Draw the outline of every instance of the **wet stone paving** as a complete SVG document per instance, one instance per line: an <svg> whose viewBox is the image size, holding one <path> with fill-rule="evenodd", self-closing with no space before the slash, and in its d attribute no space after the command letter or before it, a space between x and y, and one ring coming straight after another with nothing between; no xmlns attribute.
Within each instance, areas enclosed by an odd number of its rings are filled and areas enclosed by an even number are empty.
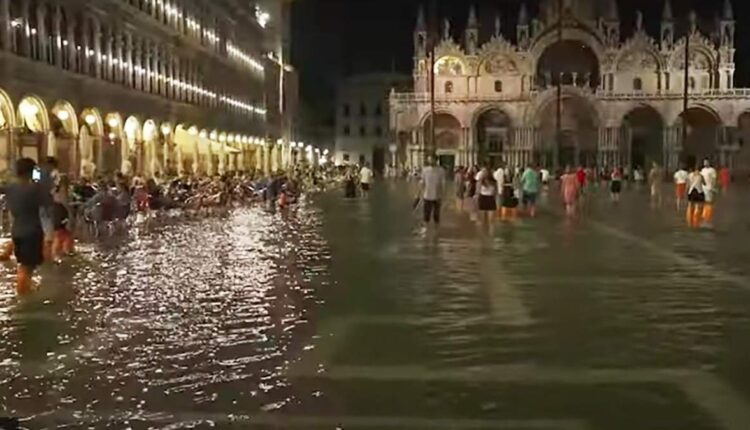
<svg viewBox="0 0 750 430"><path fill-rule="evenodd" d="M7 287L0 290L0 416L18 416L26 428L178 429L183 428L331 429L692 430L748 430L750 421L750 187L735 187L717 203L713 225L691 230L669 198L661 208L650 208L646 190L628 189L619 205L612 205L602 190L590 193L578 219L566 221L552 192L536 218L496 224L491 232L445 201L444 222L438 234L422 232L411 206L413 192L406 183L378 183L368 200L345 201L339 191L314 197L289 213L270 214L259 208L238 209L224 216L133 228L127 235L81 245L75 259L58 267L44 267L39 292L19 301L12 290L13 265L7 263L2 272Z"/></svg>

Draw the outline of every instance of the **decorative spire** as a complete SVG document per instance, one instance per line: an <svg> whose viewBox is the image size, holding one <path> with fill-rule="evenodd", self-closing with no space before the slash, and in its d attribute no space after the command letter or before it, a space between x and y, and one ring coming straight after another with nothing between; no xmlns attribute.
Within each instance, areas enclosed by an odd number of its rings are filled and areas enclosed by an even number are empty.
<svg viewBox="0 0 750 430"><path fill-rule="evenodd" d="M425 31L426 29L426 24L424 6L420 4L418 11L416 29L416 31Z"/></svg>
<svg viewBox="0 0 750 430"><path fill-rule="evenodd" d="M501 19L501 17L499 13L495 15L494 30L494 36L500 38L502 34Z"/></svg>
<svg viewBox="0 0 750 430"><path fill-rule="evenodd" d="M673 16L671 4L671 0L665 0L664 9L663 8L662 19L664 21L671 21L673 20Z"/></svg>
<svg viewBox="0 0 750 430"><path fill-rule="evenodd" d="M519 12L518 25L528 25L528 19L529 21L527 8L525 3L522 3Z"/></svg>
<svg viewBox="0 0 750 430"><path fill-rule="evenodd" d="M691 10L688 17L690 32L691 34L697 32L697 15L695 11Z"/></svg>
<svg viewBox="0 0 750 430"><path fill-rule="evenodd" d="M467 28L475 29L478 28L478 21L475 6L473 5L471 6L470 6L468 19Z"/></svg>
<svg viewBox="0 0 750 430"><path fill-rule="evenodd" d="M612 21L619 21L619 13L617 4L616 0L607 0L606 6L606 10L605 19Z"/></svg>
<svg viewBox="0 0 750 430"><path fill-rule="evenodd" d="M635 24L636 31L639 32L643 31L643 15L641 11L637 9L636 13Z"/></svg>
<svg viewBox="0 0 750 430"><path fill-rule="evenodd" d="M724 0L723 10L723 14L722 18L729 21L734 20L734 16L733 9L731 2L731 0Z"/></svg>

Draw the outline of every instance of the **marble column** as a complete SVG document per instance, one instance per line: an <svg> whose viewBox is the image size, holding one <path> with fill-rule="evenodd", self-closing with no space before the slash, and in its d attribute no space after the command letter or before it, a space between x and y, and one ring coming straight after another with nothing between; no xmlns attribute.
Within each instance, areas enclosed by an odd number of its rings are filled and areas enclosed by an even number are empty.
<svg viewBox="0 0 750 430"><path fill-rule="evenodd" d="M139 37L135 36L134 40L133 55L133 65L134 88L137 90L143 90L143 75L138 71L142 69L142 42Z"/></svg>
<svg viewBox="0 0 750 430"><path fill-rule="evenodd" d="M30 6L29 0L21 0L21 17L23 22L24 30L19 46L22 54L27 57L31 57L31 45L29 20L30 16L29 10Z"/></svg>
<svg viewBox="0 0 750 430"><path fill-rule="evenodd" d="M11 25L10 6L10 0L0 0L0 44L2 44L2 49L6 51L11 51L11 33L12 29Z"/></svg>
<svg viewBox="0 0 750 430"><path fill-rule="evenodd" d="M143 67L144 69L143 90L150 93L152 92L153 82L153 72L152 65L153 49L152 45L149 40L144 40L143 51Z"/></svg>
<svg viewBox="0 0 750 430"><path fill-rule="evenodd" d="M102 31L100 22L96 18L92 18L93 30L93 61L95 65L95 72L94 77L101 79L102 77L102 64L103 64L101 56L102 56Z"/></svg>
<svg viewBox="0 0 750 430"><path fill-rule="evenodd" d="M63 50L64 49L62 42L63 37L62 20L62 12L60 6L55 6L54 13L52 19L52 41L53 45L52 54L53 57L51 63L59 68L63 68Z"/></svg>
<svg viewBox="0 0 750 430"><path fill-rule="evenodd" d="M90 74L91 64L92 59L90 53L91 47L90 40L91 34L90 19L88 16L84 16L81 24L83 37L81 41L81 45L84 52L82 63L80 66L82 74Z"/></svg>
<svg viewBox="0 0 750 430"><path fill-rule="evenodd" d="M67 54L63 60L63 67L69 70L81 73L85 73L85 69L83 69L83 61L80 59L85 58L84 48L81 40L76 40L75 34L76 24L75 17L69 16L66 22L66 40L69 42L67 46L63 45L63 49L66 50Z"/></svg>
<svg viewBox="0 0 750 430"><path fill-rule="evenodd" d="M36 33L37 45L37 56L40 61L45 62L50 62L47 34L46 19L46 7L44 3L39 3L36 10L37 34Z"/></svg>
<svg viewBox="0 0 750 430"><path fill-rule="evenodd" d="M124 83L127 87L132 88L134 87L133 77L134 73L133 42L133 38L132 33L126 31L125 36L125 45L123 59L125 67L122 69L124 74Z"/></svg>

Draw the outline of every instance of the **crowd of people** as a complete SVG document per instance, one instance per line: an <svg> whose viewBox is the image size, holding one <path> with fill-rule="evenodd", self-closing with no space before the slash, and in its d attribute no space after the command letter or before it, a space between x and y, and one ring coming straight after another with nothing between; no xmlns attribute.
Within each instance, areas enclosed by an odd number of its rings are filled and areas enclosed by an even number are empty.
<svg viewBox="0 0 750 430"><path fill-rule="evenodd" d="M32 290L31 277L37 267L47 261L58 263L74 251L74 237L97 238L103 233L127 229L135 217L148 220L161 218L165 214L184 216L207 216L239 205L262 204L272 211L286 209L295 203L303 192L323 190L335 174L333 170L301 164L289 170L265 174L256 171L238 172L215 176L185 175L174 177L130 177L118 172L95 179L84 177L72 179L58 171L56 158L48 157L39 167L33 159L21 158L15 162L15 178L0 189L4 205L11 216L10 233L12 240L6 242L0 253L0 259L7 260L14 254L17 262L16 289L19 294L25 294Z"/></svg>
<svg viewBox="0 0 750 430"><path fill-rule="evenodd" d="M521 215L536 217L537 202L541 193L548 194L554 181L567 217L574 217L585 196L597 189L606 189L612 202L618 204L622 191L629 184L639 187L649 186L651 206L660 207L664 200L664 189L669 179L664 169L654 162L646 175L642 169L612 168L599 169L582 167L574 168L569 166L553 175L548 169L532 165L524 167L502 165L494 169L488 166L458 167L453 173L457 210L469 212L484 223L489 225L494 219L511 220ZM726 167L715 169L708 160L704 160L701 166L695 166L689 171L681 167L672 176L677 210L685 209L688 226L695 227L711 222L714 208L713 204L720 190L727 191L732 177ZM439 222L439 215L435 216L435 207L439 211L445 184L445 171L429 159L420 176L420 197L424 202L424 223Z"/></svg>

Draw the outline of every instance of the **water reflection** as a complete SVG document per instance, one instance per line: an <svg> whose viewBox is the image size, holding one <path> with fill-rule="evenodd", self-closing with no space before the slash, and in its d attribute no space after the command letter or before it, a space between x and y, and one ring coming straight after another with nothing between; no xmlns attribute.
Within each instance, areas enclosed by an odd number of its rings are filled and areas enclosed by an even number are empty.
<svg viewBox="0 0 750 430"><path fill-rule="evenodd" d="M223 217L175 223L151 229L135 230L127 237L80 249L80 256L70 265L46 268L40 293L20 303L8 288L0 297L1 333L0 400L7 414L36 417L34 429L56 420L84 419L89 422L108 419L100 411L119 411L117 422L136 418L150 410L236 411L261 409L274 410L292 400L283 371L311 339L310 323L316 301L315 288L328 263L328 254L318 232L319 214L310 206L303 206L294 213L270 215L259 209L243 209ZM5 277L10 278L12 270L8 266Z"/></svg>

